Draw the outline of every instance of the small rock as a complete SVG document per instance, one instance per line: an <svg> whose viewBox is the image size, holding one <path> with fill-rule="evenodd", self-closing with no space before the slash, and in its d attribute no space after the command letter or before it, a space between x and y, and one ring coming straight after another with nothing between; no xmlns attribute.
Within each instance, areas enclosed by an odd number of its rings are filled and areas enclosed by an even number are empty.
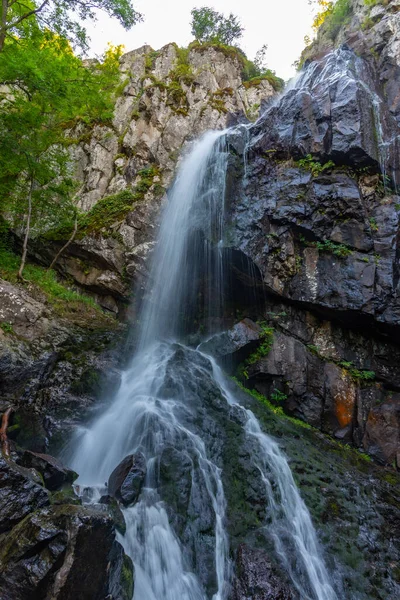
<svg viewBox="0 0 400 600"><path fill-rule="evenodd" d="M126 456L114 470L110 476L108 483L108 488L109 494L119 500L126 505L132 504L138 499L146 474L146 464L145 457L140 453Z"/></svg>

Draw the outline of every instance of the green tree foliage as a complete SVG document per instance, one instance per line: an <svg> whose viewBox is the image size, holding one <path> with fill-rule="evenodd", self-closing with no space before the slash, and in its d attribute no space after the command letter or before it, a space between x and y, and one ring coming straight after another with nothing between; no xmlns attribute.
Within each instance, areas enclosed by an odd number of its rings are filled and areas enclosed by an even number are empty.
<svg viewBox="0 0 400 600"><path fill-rule="evenodd" d="M17 34L22 23L30 21L39 26L42 30L48 29L68 39L75 45L84 50L87 49L88 40L85 29L82 25L82 21L90 19L95 20L97 10L103 10L111 17L116 18L127 30L142 19L142 15L134 10L131 0L5 0L1 0L0 9L0 51L3 49L6 37Z"/></svg>
<svg viewBox="0 0 400 600"><path fill-rule="evenodd" d="M21 278L25 262L29 237L32 226L40 231L76 214L73 199L76 188L71 173L65 130L80 122L86 124L108 122L112 116L112 93L119 79L118 62L122 50L110 48L106 54L103 63L95 62L86 67L73 53L68 41L54 32L43 30L33 21L27 19L20 24L18 36L8 37L0 57L0 211L13 221L14 225L25 232L20 273Z"/></svg>
<svg viewBox="0 0 400 600"><path fill-rule="evenodd" d="M244 30L240 23L239 18L231 13L227 17L209 7L204 7L200 8L196 8L191 11L192 18L191 23L191 32L198 42L202 43L207 42L214 42L227 45L231 45L236 41L242 37Z"/></svg>
<svg viewBox="0 0 400 600"><path fill-rule="evenodd" d="M314 18L313 27L314 31L317 31L324 23L324 27L331 39L335 39L341 27L346 24L353 10L351 0L311 0L311 3L316 3L320 9Z"/></svg>

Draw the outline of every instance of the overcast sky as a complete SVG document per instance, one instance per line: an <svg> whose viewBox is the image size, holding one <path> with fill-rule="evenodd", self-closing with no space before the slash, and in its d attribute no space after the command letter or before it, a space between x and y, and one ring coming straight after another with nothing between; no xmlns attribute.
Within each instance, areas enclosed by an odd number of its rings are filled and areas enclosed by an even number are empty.
<svg viewBox="0 0 400 600"><path fill-rule="evenodd" d="M146 43L150 45L156 50L170 42L175 42L181 46L187 46L193 39L190 32L191 9L195 7L209 6L225 14L232 12L239 17L245 29L244 35L239 44L249 58L253 59L257 50L264 44L268 44L268 52L267 56L268 66L284 79L290 78L294 73L292 64L299 56L304 46L304 36L310 33L313 11L307 0L200 0L196 2L189 0L136 0L134 5L144 16L144 23L134 26L128 33L115 21L100 14L97 23L88 27L92 42L91 55L97 55L103 52L108 42L124 45L127 51L137 48Z"/></svg>

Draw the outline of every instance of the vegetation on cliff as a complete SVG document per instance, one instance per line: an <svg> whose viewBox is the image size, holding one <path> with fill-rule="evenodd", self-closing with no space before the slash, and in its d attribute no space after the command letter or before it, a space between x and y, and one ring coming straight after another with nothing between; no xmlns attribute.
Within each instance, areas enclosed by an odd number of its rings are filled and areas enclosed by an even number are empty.
<svg viewBox="0 0 400 600"><path fill-rule="evenodd" d="M120 47L108 49L101 63L96 61L86 64L74 54L67 39L57 33L57 22L54 26L55 30L43 29L35 14L29 18L23 15L8 29L3 48L0 54L0 101L2 109L0 115L0 212L7 217L24 236L23 249L19 275L22 279L27 254L29 237L32 227L37 232L59 222L75 212L75 196L78 184L73 179L65 130L78 122L89 124L110 122L113 112L113 94L119 79L119 58L122 51ZM17 3L12 8L15 14Z"/></svg>

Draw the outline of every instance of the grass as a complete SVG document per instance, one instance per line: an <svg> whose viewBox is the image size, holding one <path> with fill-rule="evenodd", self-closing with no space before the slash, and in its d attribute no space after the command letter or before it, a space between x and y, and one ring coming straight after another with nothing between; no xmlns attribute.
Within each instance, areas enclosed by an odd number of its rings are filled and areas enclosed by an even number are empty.
<svg viewBox="0 0 400 600"><path fill-rule="evenodd" d="M93 299L87 296L78 293L66 287L58 281L54 270L47 270L42 267L27 263L24 272L24 277L27 282L36 284L51 300L61 300L67 302L80 302L98 308ZM17 275L20 263L20 257L11 251L0 247L0 276L4 279L13 283L17 283L18 279Z"/></svg>
<svg viewBox="0 0 400 600"><path fill-rule="evenodd" d="M271 403L268 398L263 395L255 390L246 388L237 378L233 377L232 379L241 390L250 395L263 405L270 411L276 415L292 423L305 429L311 430L315 430L315 428L305 422L290 416L286 414L281 406L276 406Z"/></svg>
<svg viewBox="0 0 400 600"><path fill-rule="evenodd" d="M45 295L46 299L58 316L64 317L83 327L89 328L93 326L97 328L105 327L110 328L115 326L115 320L104 313L91 297L79 293L63 285L57 278L56 272L27 262L24 271L24 281L21 285L28 286L33 285ZM0 277L14 284L21 283L17 276L21 258L10 249L0 246ZM7 333L13 333L12 323L1 323L1 329Z"/></svg>

